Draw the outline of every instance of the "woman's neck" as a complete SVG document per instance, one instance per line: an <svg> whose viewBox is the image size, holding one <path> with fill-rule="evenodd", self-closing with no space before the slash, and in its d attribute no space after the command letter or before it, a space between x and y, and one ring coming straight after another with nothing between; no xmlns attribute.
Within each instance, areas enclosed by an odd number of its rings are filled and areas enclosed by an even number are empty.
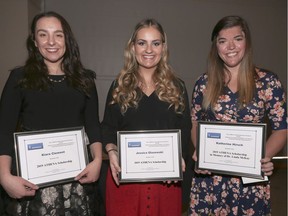
<svg viewBox="0 0 288 216"><path fill-rule="evenodd" d="M154 92L155 88L155 83L153 79L154 70L153 72L145 71L143 74L143 70L141 74L141 72L139 72L141 79L139 83L139 86L145 94L149 96L150 95Z"/></svg>
<svg viewBox="0 0 288 216"><path fill-rule="evenodd" d="M48 69L49 75L63 75L65 74L62 69L61 66L61 64L46 64Z"/></svg>
<svg viewBox="0 0 288 216"><path fill-rule="evenodd" d="M148 83L154 82L153 81L153 77L155 70L156 69L151 70L147 69L143 70L144 69L140 70L139 69L139 74L142 79L143 82Z"/></svg>
<svg viewBox="0 0 288 216"><path fill-rule="evenodd" d="M225 81L226 84L233 93L237 92L238 90L238 69L237 71L235 70L230 71L230 69L228 73L228 71L226 72Z"/></svg>

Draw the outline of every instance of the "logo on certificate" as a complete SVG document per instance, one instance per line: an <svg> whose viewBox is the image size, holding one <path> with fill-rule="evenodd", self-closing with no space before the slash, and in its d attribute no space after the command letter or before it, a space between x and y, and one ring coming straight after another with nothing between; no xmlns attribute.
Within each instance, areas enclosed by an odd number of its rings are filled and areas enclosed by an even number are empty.
<svg viewBox="0 0 288 216"><path fill-rule="evenodd" d="M140 141L138 142L128 142L128 146L129 148L132 147L130 148L137 147L141 147L141 142Z"/></svg>
<svg viewBox="0 0 288 216"><path fill-rule="evenodd" d="M33 144L28 144L28 150L32 150L43 149L43 143L37 143Z"/></svg>
<svg viewBox="0 0 288 216"><path fill-rule="evenodd" d="M207 138L211 138L220 139L221 137L221 133L216 133L208 132L207 134Z"/></svg>

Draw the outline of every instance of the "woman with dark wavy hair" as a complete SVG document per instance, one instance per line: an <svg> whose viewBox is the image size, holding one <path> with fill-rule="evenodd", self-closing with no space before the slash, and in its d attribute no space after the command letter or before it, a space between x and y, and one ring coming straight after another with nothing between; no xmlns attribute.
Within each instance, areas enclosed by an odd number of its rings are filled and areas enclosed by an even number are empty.
<svg viewBox="0 0 288 216"><path fill-rule="evenodd" d="M95 215L92 207L96 205L93 199L94 193L93 184L99 177L102 160L102 150L100 126L98 115L98 98L95 83L95 73L84 68L80 59L79 48L68 23L62 16L54 12L45 12L35 16L31 26L31 33L27 40L27 47L29 56L24 66L12 70L3 90L0 105L0 183L9 196L5 200L5 215L25 216L38 215ZM13 134L17 129L21 131L31 131L77 127L84 127L89 141L89 148L92 158L89 164L75 177L75 181L63 184L57 184L52 186L41 188L27 180L15 175L15 155L13 141Z"/></svg>
<svg viewBox="0 0 288 216"><path fill-rule="evenodd" d="M181 199L181 183L168 181L164 182L140 183L131 183L119 184L118 175L121 171L118 160L117 143L117 131L153 130L174 129L181 129L182 147L183 157L189 153L190 134L191 124L188 100L186 89L184 82L177 78L173 71L168 63L168 56L167 39L162 27L155 19L145 19L136 25L135 29L127 44L125 51L125 61L124 66L117 78L111 85L107 98L104 118L102 124L102 133L103 143L108 154L110 162L110 168L108 172L106 183L106 212L107 216L152 215L150 216L181 215L182 200ZM182 169L185 170L185 163L182 159Z"/></svg>
<svg viewBox="0 0 288 216"><path fill-rule="evenodd" d="M265 156L259 161L255 161L261 166L261 170L266 177L272 175L273 169L272 157L276 155L284 146L287 141L287 120L286 99L285 92L277 75L267 70L256 67L253 63L251 39L250 33L247 22L242 18L238 16L227 16L218 21L213 30L211 39L212 43L208 59L208 66L207 73L203 74L196 82L192 96L192 140L196 149L197 140L197 121L214 121L238 123L265 123L267 115L273 133L268 137L265 147ZM271 215L270 196L270 181L261 182L257 181L251 184L244 184L240 177L232 175L223 175L198 169L195 176L192 181L190 210L188 215ZM197 161L196 150L193 156L194 160ZM232 150L227 148L226 152L233 154Z"/></svg>

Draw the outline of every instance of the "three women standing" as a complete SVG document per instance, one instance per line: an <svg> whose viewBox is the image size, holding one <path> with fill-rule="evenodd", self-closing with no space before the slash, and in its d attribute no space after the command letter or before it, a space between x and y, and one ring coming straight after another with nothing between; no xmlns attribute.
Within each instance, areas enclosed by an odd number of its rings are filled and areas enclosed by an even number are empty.
<svg viewBox="0 0 288 216"><path fill-rule="evenodd" d="M94 80L94 73L85 69L81 63L79 49L68 24L63 17L53 12L36 15L31 27L31 34L27 41L29 56L25 66L12 71L2 93L0 109L0 183L11 198L7 205L10 215L43 215L47 214L62 215L91 215L91 200L84 184L98 180L101 163L101 141L98 114L98 100ZM117 175L121 170L118 161L116 135L118 130L148 130L181 129L181 133L183 156L189 153L190 134L191 126L187 92L184 84L173 72L168 63L167 39L162 27L158 22L150 18L138 23L126 47L124 67L109 89L103 123L103 141L110 160L110 168L107 179L107 215L181 215L181 182L139 183L119 184ZM247 23L239 16L229 16L219 20L212 33L212 45L209 57L208 71L197 80L192 97L193 144L197 143L197 120L258 123L264 122L264 116L268 115L273 132L267 141L265 158L261 161L264 175L271 175L273 170L271 159L284 145L287 139L287 115L285 94L280 82L276 75L266 70L253 66L251 40ZM77 182L40 189L35 185L10 172L14 160L13 135L19 122L21 130L38 130L80 126L84 126L90 142L90 147L94 160L76 178ZM190 215L228 214L233 215L270 215L270 183L243 185L240 178L232 176L215 175L205 171L195 170L198 174L192 181ZM185 160L181 168L185 171Z"/></svg>

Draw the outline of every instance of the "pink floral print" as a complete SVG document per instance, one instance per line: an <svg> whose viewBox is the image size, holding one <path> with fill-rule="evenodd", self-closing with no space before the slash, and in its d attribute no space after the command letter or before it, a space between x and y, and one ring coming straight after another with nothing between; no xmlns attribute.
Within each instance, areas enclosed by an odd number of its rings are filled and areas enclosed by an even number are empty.
<svg viewBox="0 0 288 216"><path fill-rule="evenodd" d="M208 121L238 122L253 123L260 123L264 122L267 115L273 130L287 129L287 120L286 99L285 92L276 74L263 70L257 69L258 78L255 82L256 89L253 100L243 108L239 109L237 105L238 94L233 92L227 87L224 88L224 93L219 98L214 108L214 113L211 109L205 110L202 109L202 103L206 88L207 80L207 74L203 74L196 82L192 96L191 117L193 121L203 120ZM191 193L190 197L191 199L189 215L214 215L218 216L225 215L254 215L271 215L270 196L270 182L258 184L242 185L241 178L225 175L221 176L217 175L196 175L192 181Z"/></svg>

